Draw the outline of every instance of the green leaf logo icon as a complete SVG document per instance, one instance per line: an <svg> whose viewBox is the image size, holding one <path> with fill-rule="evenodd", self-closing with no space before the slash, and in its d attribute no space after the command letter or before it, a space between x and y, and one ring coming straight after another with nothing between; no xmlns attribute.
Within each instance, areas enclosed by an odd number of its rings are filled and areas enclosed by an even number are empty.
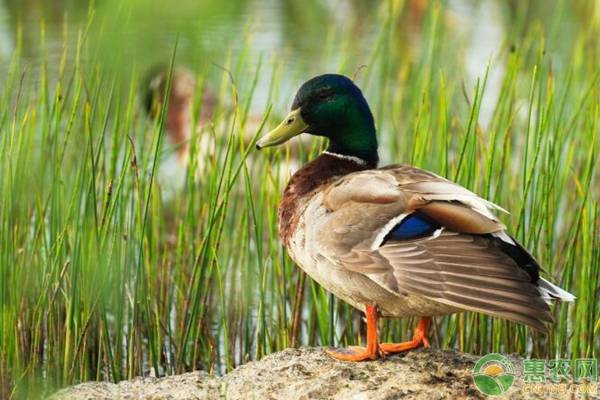
<svg viewBox="0 0 600 400"><path fill-rule="evenodd" d="M473 370L473 377L475 385L480 392L487 395L500 395L505 393L513 385L515 378L514 368L511 362L503 355L496 353L492 353L484 356L478 360Z"/></svg>

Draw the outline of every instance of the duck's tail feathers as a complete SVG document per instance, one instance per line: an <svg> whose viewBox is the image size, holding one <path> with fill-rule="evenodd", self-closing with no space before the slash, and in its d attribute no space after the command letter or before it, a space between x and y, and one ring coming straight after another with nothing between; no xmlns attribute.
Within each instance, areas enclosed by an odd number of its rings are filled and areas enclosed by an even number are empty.
<svg viewBox="0 0 600 400"><path fill-rule="evenodd" d="M576 298L574 295L557 286L543 278L540 277L537 283L539 292L546 303L550 303L553 301L573 302Z"/></svg>

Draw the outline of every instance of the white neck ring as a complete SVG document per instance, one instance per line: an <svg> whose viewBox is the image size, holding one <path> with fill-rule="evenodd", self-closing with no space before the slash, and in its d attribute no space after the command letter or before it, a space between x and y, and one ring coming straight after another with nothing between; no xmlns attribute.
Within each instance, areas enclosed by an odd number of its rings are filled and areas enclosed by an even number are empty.
<svg viewBox="0 0 600 400"><path fill-rule="evenodd" d="M328 151L324 151L323 154L329 155L337 158L347 160L363 166L367 164L368 163L364 160L360 158L355 156L351 156L335 153Z"/></svg>

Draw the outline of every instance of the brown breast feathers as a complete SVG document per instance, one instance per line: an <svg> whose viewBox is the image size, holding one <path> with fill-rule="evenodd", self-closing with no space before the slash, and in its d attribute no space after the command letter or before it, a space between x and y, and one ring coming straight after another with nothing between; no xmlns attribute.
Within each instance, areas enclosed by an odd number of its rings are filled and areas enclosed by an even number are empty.
<svg viewBox="0 0 600 400"><path fill-rule="evenodd" d="M308 163L294 174L290 180L284 192L282 200L279 207L279 228L280 236L287 247L291 237L296 228L301 212L298 208L302 203L302 199L312 197L316 191L332 181L353 172L374 168L377 166L367 163L361 164L353 160L339 157L325 153L322 153L319 157Z"/></svg>

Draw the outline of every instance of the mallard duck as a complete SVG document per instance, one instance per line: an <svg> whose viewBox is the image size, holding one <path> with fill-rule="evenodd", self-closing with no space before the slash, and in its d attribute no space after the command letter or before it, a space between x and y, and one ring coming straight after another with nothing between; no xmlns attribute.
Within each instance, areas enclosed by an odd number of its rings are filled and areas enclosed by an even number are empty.
<svg viewBox="0 0 600 400"><path fill-rule="evenodd" d="M165 122L166 144L163 158L159 172L159 183L170 192L174 192L184 186L186 168L189 166L192 140L196 141L196 150L195 177L199 181L207 168L210 157L215 156L216 146L216 138L207 128L212 122L219 100L209 85L205 85L200 103L200 107L197 124L193 128L193 105L196 92L196 78L193 72L183 67L175 67L172 72L168 106L165 116ZM144 105L144 109L150 117L157 118L160 113L160 108L165 97L169 75L169 68L162 65L156 65L148 71L142 85L142 94ZM284 182L297 170L300 164L297 162L300 151L300 144L290 147L290 160L278 168L279 175L277 180ZM244 129L241 133L246 145L250 145L263 120L255 115L250 115L246 121ZM230 131L222 118L223 126L217 126L214 130L217 134ZM247 162L252 163L251 159Z"/></svg>
<svg viewBox="0 0 600 400"><path fill-rule="evenodd" d="M194 131L192 124L192 112L193 100L196 89L196 82L195 75L189 70L182 67L174 68L172 73L168 107L166 112L165 128L168 145L174 150L177 162L184 168L189 165L190 145ZM142 86L145 110L151 117L157 117L166 92L169 75L169 68L160 65L153 67L147 75L146 81ZM202 130L208 125L214 113L217 103L217 99L212 90L207 87L202 94L196 131L198 132L198 157L199 165L203 166L207 159L215 150L214 138L207 134L203 134Z"/></svg>
<svg viewBox="0 0 600 400"><path fill-rule="evenodd" d="M541 277L538 263L506 230L493 213L501 208L455 183L422 169L400 164L378 168L378 144L373 116L362 92L348 77L328 73L311 79L301 86L293 101L291 112L280 125L260 139L255 146L259 149L280 144L301 133L327 137L329 143L326 150L295 173L289 181L279 207L279 234L291 257L308 275L333 294L366 314L367 331L366 346L327 351L336 359L350 361L373 360L380 356L429 346L427 335L431 317L466 311L478 312L524 324L542 332L552 320L549 305L552 300L573 301L574 296ZM420 317L412 340L402 343L379 343L377 331L378 317L409 317Z"/></svg>

